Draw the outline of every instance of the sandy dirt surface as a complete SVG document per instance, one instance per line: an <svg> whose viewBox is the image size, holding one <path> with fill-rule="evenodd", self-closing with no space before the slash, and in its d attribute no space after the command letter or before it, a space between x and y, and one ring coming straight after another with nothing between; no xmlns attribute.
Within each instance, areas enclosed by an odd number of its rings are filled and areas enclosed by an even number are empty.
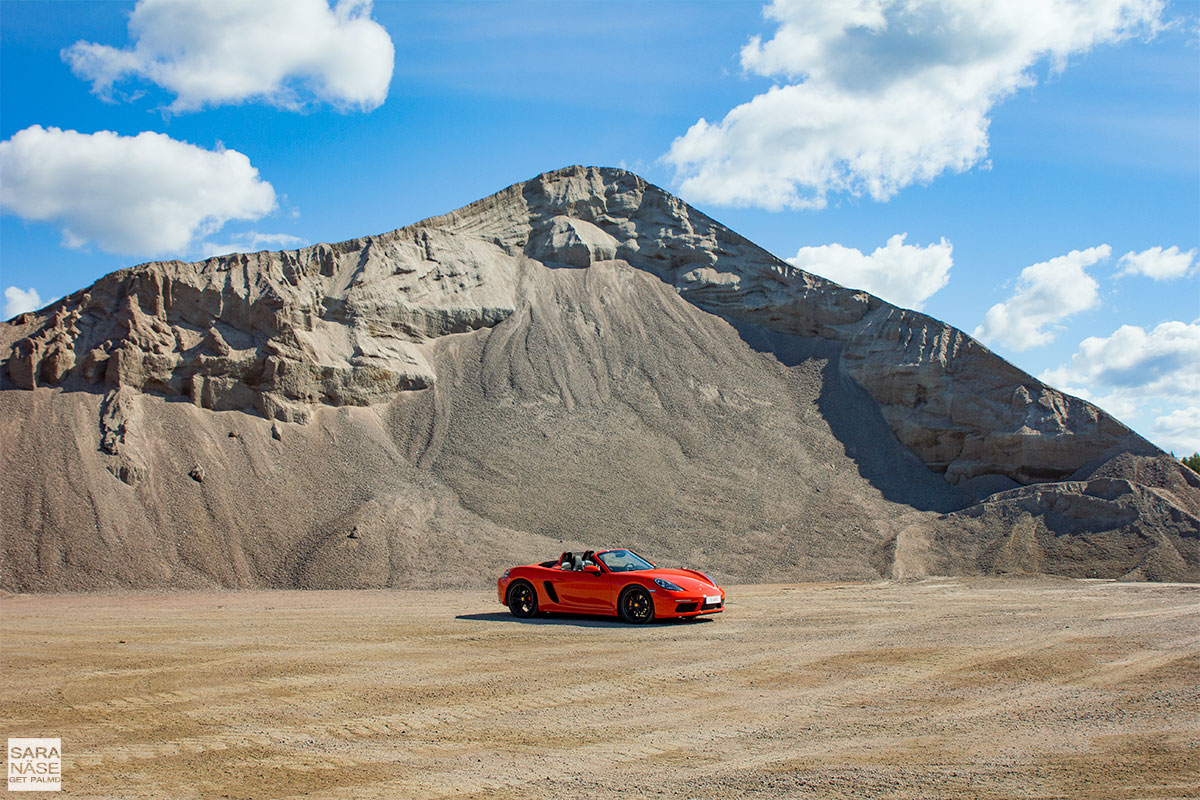
<svg viewBox="0 0 1200 800"><path fill-rule="evenodd" d="M65 796L153 798L679 797L684 798L1200 798L1200 587L1058 580L928 580L919 583L732 586L727 613L710 620L635 627L583 616L513 620L488 593L435 591L250 592L6 597L0 601L0 715L6 735L62 737Z"/></svg>

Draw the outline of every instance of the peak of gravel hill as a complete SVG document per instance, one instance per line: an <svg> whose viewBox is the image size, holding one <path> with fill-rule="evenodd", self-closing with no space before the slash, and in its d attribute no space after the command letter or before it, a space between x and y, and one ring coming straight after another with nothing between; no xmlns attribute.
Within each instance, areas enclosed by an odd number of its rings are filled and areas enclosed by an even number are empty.
<svg viewBox="0 0 1200 800"><path fill-rule="evenodd" d="M518 311L531 287L555 268L586 269L605 262L649 272L694 305L744 327L747 341L776 350L779 336L821 339L839 347L841 369L877 401L897 437L933 469L955 482L993 473L1024 482L1066 477L1088 461L1122 452L1156 453L1156 449L1097 407L1044 385L948 325L793 267L633 173L618 169L575 166L543 174L455 211L384 234L289 251L226 255L194 263L156 262L118 271L46 309L6 325L6 376L14 386L123 387L184 398L212 410L251 409L272 420L307 422L318 407L384 404L400 393L432 387L438 379L428 354L440 338L495 326Z"/></svg>

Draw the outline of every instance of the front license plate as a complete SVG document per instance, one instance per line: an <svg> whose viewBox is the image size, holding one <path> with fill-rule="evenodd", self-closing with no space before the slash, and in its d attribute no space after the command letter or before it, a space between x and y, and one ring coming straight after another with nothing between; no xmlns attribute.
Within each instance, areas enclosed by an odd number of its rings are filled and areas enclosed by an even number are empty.
<svg viewBox="0 0 1200 800"><path fill-rule="evenodd" d="M721 602L720 596L705 596L705 604L715 604Z"/></svg>

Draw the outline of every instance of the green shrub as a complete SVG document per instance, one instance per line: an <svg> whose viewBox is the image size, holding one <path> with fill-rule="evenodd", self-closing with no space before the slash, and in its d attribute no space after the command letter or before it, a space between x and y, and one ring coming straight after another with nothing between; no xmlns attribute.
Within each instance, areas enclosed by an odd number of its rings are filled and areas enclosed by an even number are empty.
<svg viewBox="0 0 1200 800"><path fill-rule="evenodd" d="M1200 474L1200 453L1195 453L1189 457L1183 457L1180 459L1182 463L1194 471Z"/></svg>

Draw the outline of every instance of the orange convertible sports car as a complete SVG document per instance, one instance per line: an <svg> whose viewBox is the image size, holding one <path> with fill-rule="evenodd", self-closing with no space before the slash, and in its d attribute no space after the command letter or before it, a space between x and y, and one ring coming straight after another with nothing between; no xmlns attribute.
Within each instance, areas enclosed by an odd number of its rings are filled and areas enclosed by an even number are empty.
<svg viewBox="0 0 1200 800"><path fill-rule="evenodd" d="M725 592L707 575L696 570L660 568L628 549L611 549L597 552L563 553L559 559L508 569L498 581L498 598L517 617L530 617L541 611L553 611L619 615L629 623L640 624L659 618L685 618L724 611Z"/></svg>

